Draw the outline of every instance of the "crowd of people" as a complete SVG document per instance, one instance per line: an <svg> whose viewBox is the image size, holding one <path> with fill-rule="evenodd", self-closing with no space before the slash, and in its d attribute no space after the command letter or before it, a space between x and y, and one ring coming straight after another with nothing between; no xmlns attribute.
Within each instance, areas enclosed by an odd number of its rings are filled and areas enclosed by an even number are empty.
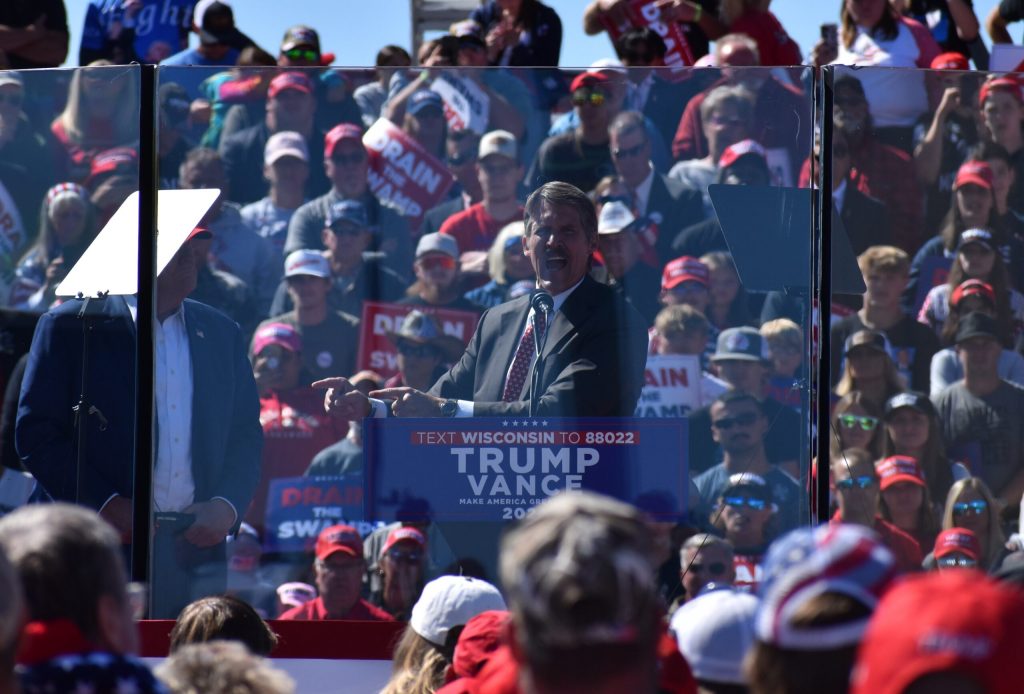
<svg viewBox="0 0 1024 694"><path fill-rule="evenodd" d="M266 656L274 642L258 618L408 621L387 692L435 691L456 675L443 691L515 691L588 691L692 691L689 670L704 691L843 691L926 691L938 657L899 684L890 674L893 651L914 648L912 627L898 622L929 593L960 600L986 595L1004 608L952 617L932 608L938 629L996 629L995 621L1021 619L1017 596L981 574L1018 581L1024 548L1016 515L1024 485L1024 87L1014 74L989 73L981 25L1000 43L1024 11L1006 0L980 22L968 0L838 0L816 45L800 49L762 0L669 0L658 4L660 24L635 14L626 0L593 0L579 19L588 35L608 33L610 54L584 70L558 70L564 17L539 0L493 0L414 52L384 45L370 70L334 69L314 27L289 26L273 56L245 35L245 5L224 0L169 0L160 14L145 0L90 3L81 45L81 68L68 74L27 71L55 63L65 17L59 0L1 15L0 124L0 286L8 314L42 319L44 336L78 312L57 287L139 182L139 83L130 61L158 63L156 151L160 189L218 189L221 193L171 265L191 264L196 278L168 309L195 333L196 300L229 317L238 330L208 316L197 336L247 347L248 360L172 362L161 340L196 338L161 327L157 355L157 418L211 421L188 455L213 457L244 489L199 477L182 508L201 517L192 537L201 548L224 540L229 604L189 605L179 620L183 642L196 641L216 614L255 612L247 627L266 639L250 650ZM573 368L574 397L540 404L547 416L633 414L645 359L675 355L695 365L695 406L685 414L690 497L686 512L666 523L609 501L570 496L532 514L502 545L500 594L485 567L451 551L421 500L411 499L397 518L324 522L302 554L269 550L267 516L275 479L360 477L365 470L362 418L386 400L396 416L517 414L524 373L488 362L502 319L539 285L555 295L581 288L564 312L602 314L571 358L614 365L612 374ZM744 197L716 186L822 188L831 183L833 239L846 236L864 287L860 293L834 292L827 313L800 291L810 277L776 277L774 288L747 283L750 248L774 258L785 226L751 205L745 225L726 224L722 206ZM31 384L53 385L25 344L10 361L0 427L0 464L34 472L50 497L91 504L129 542L131 477L100 466L102 483L46 467L71 451L71 411L62 413L63 449L56 452L30 418L52 403ZM180 651L159 675L171 690L207 669L248 657L225 646L224 652ZM830 329L831 380L812 395L833 399L827 431L811 431L812 383L818 330ZM173 376L182 363L192 370L196 394L232 392L232 414L172 413L176 399L193 397ZM994 673L1002 644L993 642L983 658L964 651L943 664L993 691L1009 686ZM460 631L494 647L489 663L459 661ZM76 634L122 656L133 648L97 630L91 615ZM250 374L255 385L263 446L243 422ZM116 401L132 385L120 382L94 400L119 431ZM556 251L537 249L537 225L567 230ZM833 112L815 113L812 96L824 66ZM457 598L472 602L451 624L431 621ZM828 526L802 531L819 501L833 514ZM548 573L559 550L572 557L563 586ZM557 601L596 590L594 613ZM174 506L174 482L160 482L160 457L154 499ZM812 434L828 437L828 460L809 460ZM611 549L590 554L581 535L599 530ZM619 343L603 328L635 320L639 329ZM394 322L382 334L368 330L385 308ZM829 500L815 499L817 475L828 475ZM179 441L158 425L165 457ZM63 364L66 339L45 353ZM103 435L88 444L113 458ZM157 292L181 289L161 275ZM72 617L48 612L32 621ZM661 648L670 633L679 649Z"/></svg>

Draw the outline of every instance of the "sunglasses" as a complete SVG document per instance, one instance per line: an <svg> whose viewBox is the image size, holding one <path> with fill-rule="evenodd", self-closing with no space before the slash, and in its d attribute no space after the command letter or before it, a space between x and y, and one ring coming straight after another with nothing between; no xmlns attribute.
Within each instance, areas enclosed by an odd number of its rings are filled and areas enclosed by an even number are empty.
<svg viewBox="0 0 1024 694"><path fill-rule="evenodd" d="M867 489L876 484L876 480L873 476L867 475L854 478L849 478L838 481L835 483L835 487L840 490L851 490L855 488L862 489Z"/></svg>
<svg viewBox="0 0 1024 694"><path fill-rule="evenodd" d="M412 344L404 342L398 345L398 351L402 356L417 358L424 358L436 356L438 352L436 348L428 344Z"/></svg>
<svg viewBox="0 0 1024 694"><path fill-rule="evenodd" d="M612 150L613 156L617 158L630 158L639 155L647 143L642 143L630 148L616 148Z"/></svg>
<svg viewBox="0 0 1024 694"><path fill-rule="evenodd" d="M318 62L320 61L320 55L318 51L310 49L293 48L283 52L284 56L291 60L297 61Z"/></svg>
<svg viewBox="0 0 1024 694"><path fill-rule="evenodd" d="M422 269L428 271L436 269L443 269L447 270L454 269L456 265L455 259L448 256L439 256L441 257L426 258L420 259L416 261Z"/></svg>
<svg viewBox="0 0 1024 694"><path fill-rule="evenodd" d="M605 102L606 96L602 91L581 88L572 93L572 102L574 106L583 106L587 104L596 107L602 106Z"/></svg>
<svg viewBox="0 0 1024 694"><path fill-rule="evenodd" d="M356 153L348 155L339 155L341 154L332 155L331 160L333 163L341 165L353 165L361 163L365 160L366 156L365 152L361 153Z"/></svg>
<svg viewBox="0 0 1024 694"><path fill-rule="evenodd" d="M20 107L23 102L23 95L19 94L4 94L0 93L0 104L6 103L11 105L13 107Z"/></svg>
<svg viewBox="0 0 1024 694"><path fill-rule="evenodd" d="M714 562L707 565L696 563L690 564L688 571L692 573L707 573L714 576L722 575L726 572L727 568L726 564L719 562Z"/></svg>
<svg viewBox="0 0 1024 694"><path fill-rule="evenodd" d="M726 417L712 422L712 426L720 430L727 430L737 425L742 426L751 426L756 420L758 416L754 413L746 413L732 418Z"/></svg>
<svg viewBox="0 0 1024 694"><path fill-rule="evenodd" d="M953 504L952 511L954 516L965 515L981 515L986 512L988 505L985 500L977 500L969 502L958 502Z"/></svg>
<svg viewBox="0 0 1024 694"><path fill-rule="evenodd" d="M944 557L937 560L937 566L941 568L974 568L978 565L976 561L965 557Z"/></svg>
<svg viewBox="0 0 1024 694"><path fill-rule="evenodd" d="M725 496L723 499L723 504L737 508L747 507L754 510L763 510L767 508L767 502L763 499L741 496Z"/></svg>
<svg viewBox="0 0 1024 694"><path fill-rule="evenodd" d="M410 550L406 551L396 549L392 549L387 552L387 555L392 561L410 563L418 563L422 560L423 554L418 550Z"/></svg>
<svg viewBox="0 0 1024 694"><path fill-rule="evenodd" d="M866 432L874 431L879 421L876 417L845 414L838 416L839 423L845 428L852 429L859 428Z"/></svg>

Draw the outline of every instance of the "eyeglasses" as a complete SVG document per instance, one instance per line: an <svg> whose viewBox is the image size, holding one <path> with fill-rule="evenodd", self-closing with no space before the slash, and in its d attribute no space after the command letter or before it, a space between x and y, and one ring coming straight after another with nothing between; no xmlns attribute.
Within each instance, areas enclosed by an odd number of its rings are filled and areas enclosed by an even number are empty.
<svg viewBox="0 0 1024 694"><path fill-rule="evenodd" d="M977 561L964 557L944 557L937 560L937 566L941 568L973 568L978 566Z"/></svg>
<svg viewBox="0 0 1024 694"><path fill-rule="evenodd" d="M16 108L21 106L23 102L23 94L4 94L0 93L0 104L6 103Z"/></svg>
<svg viewBox="0 0 1024 694"><path fill-rule="evenodd" d="M341 165L353 165L361 163L365 160L366 156L365 152L358 152L353 154L347 155L336 154L331 156L331 161L336 164Z"/></svg>
<svg viewBox="0 0 1024 694"><path fill-rule="evenodd" d="M840 490L851 490L855 488L862 489L867 489L876 484L876 479L869 475L859 476L859 477L840 480L835 483L835 487Z"/></svg>
<svg viewBox="0 0 1024 694"><path fill-rule="evenodd" d="M688 570L691 573L707 573L714 576L722 575L726 572L727 568L726 564L719 562L714 562L707 565L696 563L690 563Z"/></svg>
<svg viewBox="0 0 1024 694"><path fill-rule="evenodd" d="M612 153L615 158L629 158L640 155L647 143L645 142L630 148L616 148L612 150Z"/></svg>
<svg viewBox="0 0 1024 694"><path fill-rule="evenodd" d="M424 358L438 356L438 351L434 347L428 344L414 344L406 342L401 342L397 348L399 353L404 356L415 358Z"/></svg>
<svg viewBox="0 0 1024 694"><path fill-rule="evenodd" d="M737 508L741 508L745 506L754 510L764 510L767 506L767 502L763 499L754 498L746 496L725 496L723 499L723 504Z"/></svg>
<svg viewBox="0 0 1024 694"><path fill-rule="evenodd" d="M967 515L981 515L986 512L988 505L986 501L981 499L969 502L958 502L953 504L952 511L954 516Z"/></svg>
<svg viewBox="0 0 1024 694"><path fill-rule="evenodd" d="M572 95L572 102L574 106L582 106L589 104L595 107L599 107L603 105L606 99L606 95L601 91L583 88L575 90Z"/></svg>
<svg viewBox="0 0 1024 694"><path fill-rule="evenodd" d="M734 426L750 426L757 420L757 414L753 413L746 413L733 417L726 417L712 422L713 427L720 430L726 430L730 429Z"/></svg>
<svg viewBox="0 0 1024 694"><path fill-rule="evenodd" d="M283 55L290 60L297 61L316 62L317 64L320 60L320 55L318 51L310 49L293 48L283 52Z"/></svg>
<svg viewBox="0 0 1024 694"><path fill-rule="evenodd" d="M420 562L423 556L422 552L418 550L410 550L406 551L397 549L390 549L386 555L393 561L398 562L411 563L415 564Z"/></svg>
<svg viewBox="0 0 1024 694"><path fill-rule="evenodd" d="M456 262L454 258L445 255L441 256L418 259L416 262L422 269L428 271L438 269L450 270L455 268Z"/></svg>
<svg viewBox="0 0 1024 694"><path fill-rule="evenodd" d="M844 428L851 429L859 428L866 432L873 432L877 426L879 420L875 417L847 414L843 414L838 417L839 422Z"/></svg>

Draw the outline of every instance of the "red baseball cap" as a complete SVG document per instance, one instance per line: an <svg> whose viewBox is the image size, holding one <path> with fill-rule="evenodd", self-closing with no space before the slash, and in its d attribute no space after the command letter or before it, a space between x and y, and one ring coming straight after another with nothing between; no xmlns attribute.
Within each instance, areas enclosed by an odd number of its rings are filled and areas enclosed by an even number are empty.
<svg viewBox="0 0 1024 694"><path fill-rule="evenodd" d="M252 343L252 353L257 356L267 345L277 345L294 353L300 353L302 349L301 337L293 326L283 323L271 323L262 327L255 333Z"/></svg>
<svg viewBox="0 0 1024 694"><path fill-rule="evenodd" d="M979 107L983 107L986 99L992 91L997 90L1008 91L1019 102L1024 101L1021 92L1020 84L1015 78L1008 76L1003 76L985 82L981 87L979 91Z"/></svg>
<svg viewBox="0 0 1024 694"><path fill-rule="evenodd" d="M510 619L510 612L501 610L488 610L476 615L467 622L455 645L452 670L459 677L474 677L488 661L493 653L502 645L506 627Z"/></svg>
<svg viewBox="0 0 1024 694"><path fill-rule="evenodd" d="M410 541L418 545L420 549L424 549L426 545L426 539L422 533L417 529L412 527L405 526L396 528L389 533L379 555L384 556L391 548L399 542L406 541Z"/></svg>
<svg viewBox="0 0 1024 694"><path fill-rule="evenodd" d="M572 80L570 87L570 92L573 92L582 87L589 86L602 85L609 82L609 77L605 74L601 72L591 72L587 71L578 75Z"/></svg>
<svg viewBox="0 0 1024 694"><path fill-rule="evenodd" d="M706 264L693 256L682 256L667 263L663 271L661 285L663 290L668 290L688 281L698 282L706 287L709 285L709 270Z"/></svg>
<svg viewBox="0 0 1024 694"><path fill-rule="evenodd" d="M271 80L268 91L268 96L272 98L281 92L287 90L293 90L308 94L312 94L314 90L313 84L307 76L299 72L282 72Z"/></svg>
<svg viewBox="0 0 1024 694"><path fill-rule="evenodd" d="M906 576L879 603L865 633L851 677L850 694L899 694L921 677L934 673L955 672L973 679L989 694L1014 694L1021 691L1019 668L1021 635L1024 631L1024 594L1018 589L999 583L975 569L954 570Z"/></svg>
<svg viewBox="0 0 1024 694"><path fill-rule="evenodd" d="M334 525L323 529L317 539L315 549L315 555L318 560L324 560L336 553L341 552L356 557L363 557L363 544L360 534L354 527L346 525Z"/></svg>
<svg viewBox="0 0 1024 694"><path fill-rule="evenodd" d="M919 464L913 457L900 455L888 457L876 463L875 468L880 480L880 489L884 490L899 482L911 482L924 488L925 484Z"/></svg>
<svg viewBox="0 0 1024 694"><path fill-rule="evenodd" d="M955 190L966 184L974 184L989 190L993 188L994 175L990 166L985 161L967 161L959 167L954 183L953 188Z"/></svg>
<svg viewBox="0 0 1024 694"><path fill-rule="evenodd" d="M958 306L963 299L970 296L979 296L985 298L994 308L995 304L995 296L993 287L989 284L981 280L975 279L969 279L958 285L953 291L950 298L950 305L954 307Z"/></svg>
<svg viewBox="0 0 1024 694"><path fill-rule="evenodd" d="M980 542L974 532L964 528L955 527L940 532L936 539L933 550L933 555L936 560L954 553L961 553L976 562L980 562L981 554Z"/></svg>
<svg viewBox="0 0 1024 694"><path fill-rule="evenodd" d="M343 140L355 140L362 143L363 131L357 126L350 123L342 123L333 127L325 136L325 158L330 158L336 145Z"/></svg>
<svg viewBox="0 0 1024 694"><path fill-rule="evenodd" d="M758 157L766 162L767 160L766 153L761 144L752 139L746 139L735 143L725 149L720 158L718 163L720 170L732 165L741 158L749 155Z"/></svg>
<svg viewBox="0 0 1024 694"><path fill-rule="evenodd" d="M98 153L91 161L90 172L85 182L86 187L92 184L96 178L104 174L118 172L138 175L138 152L132 147L116 147Z"/></svg>
<svg viewBox="0 0 1024 694"><path fill-rule="evenodd" d="M937 70L969 70L969 64L968 60L963 54L955 52L945 52L935 57L930 64L930 69Z"/></svg>

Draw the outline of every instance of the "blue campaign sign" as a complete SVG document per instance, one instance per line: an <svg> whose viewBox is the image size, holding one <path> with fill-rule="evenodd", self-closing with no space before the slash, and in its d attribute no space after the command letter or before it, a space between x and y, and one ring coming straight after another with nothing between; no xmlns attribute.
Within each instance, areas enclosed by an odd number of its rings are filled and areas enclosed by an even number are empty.
<svg viewBox="0 0 1024 694"><path fill-rule="evenodd" d="M356 527L364 537L378 526L364 521L364 481L361 474L341 477L301 477L273 479L270 483L265 514L265 525L264 550L268 552L311 552L319 533L325 528L337 524L347 524Z"/></svg>
<svg viewBox="0 0 1024 694"><path fill-rule="evenodd" d="M393 521L396 512L414 498L427 507L434 521L506 521L523 517L527 511L558 491L583 488L638 504L656 516L670 520L684 513L689 489L685 418L648 419L632 418L611 419L521 418L410 419L364 419L364 445L367 475L366 516L379 521Z"/></svg>

